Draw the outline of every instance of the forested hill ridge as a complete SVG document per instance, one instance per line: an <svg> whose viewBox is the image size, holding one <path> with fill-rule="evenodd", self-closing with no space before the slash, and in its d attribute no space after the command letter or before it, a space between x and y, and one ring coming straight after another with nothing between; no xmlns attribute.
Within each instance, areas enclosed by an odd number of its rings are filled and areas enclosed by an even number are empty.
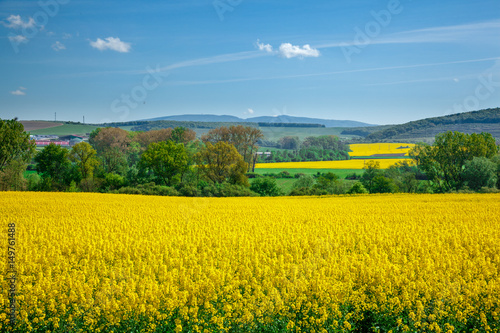
<svg viewBox="0 0 500 333"><path fill-rule="evenodd" d="M482 110L455 114L439 117L429 118L398 125L378 127L363 127L346 129L341 133L347 135L358 135L362 137L362 142L389 142L402 141L406 142L433 141L436 134L442 133L448 131L457 131L470 134L473 133L490 132L497 140L500 140L500 108L491 108Z"/></svg>

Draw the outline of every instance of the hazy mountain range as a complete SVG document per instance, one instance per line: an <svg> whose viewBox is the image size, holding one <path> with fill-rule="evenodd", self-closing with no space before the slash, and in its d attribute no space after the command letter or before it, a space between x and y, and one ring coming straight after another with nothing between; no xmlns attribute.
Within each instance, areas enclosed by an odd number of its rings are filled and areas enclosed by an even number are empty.
<svg viewBox="0 0 500 333"><path fill-rule="evenodd" d="M319 124L325 125L327 127L360 127L377 126L375 125L356 121L346 120L336 120L302 117L298 117L286 115L253 117L244 119L235 116L225 115L197 114L190 114L186 115L177 115L160 117L143 120L150 121L166 120L183 121L217 122L252 122L257 123L261 122L270 123L296 123Z"/></svg>

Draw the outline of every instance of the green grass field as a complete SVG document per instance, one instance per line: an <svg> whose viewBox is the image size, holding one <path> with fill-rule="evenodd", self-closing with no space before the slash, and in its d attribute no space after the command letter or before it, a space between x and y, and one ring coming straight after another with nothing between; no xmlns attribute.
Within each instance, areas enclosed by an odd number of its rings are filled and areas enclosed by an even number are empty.
<svg viewBox="0 0 500 333"><path fill-rule="evenodd" d="M331 172L337 175L340 179L344 180L347 175L351 175L354 173L361 176L364 170L352 169L255 169L255 173L262 175L269 173L278 173L282 171L288 171L292 175L299 173L303 173L307 175L313 175L319 173L326 173ZM296 178L278 178L276 180L277 184L286 195L292 190L293 183L298 179ZM249 180L251 184L255 178Z"/></svg>
<svg viewBox="0 0 500 333"><path fill-rule="evenodd" d="M320 128L282 127L260 127L260 129L263 133L266 140L272 141L276 141L285 136L298 136L300 140L304 140L305 138L310 136L331 135L335 135L341 138L351 138L354 136L347 136L339 134L346 128L335 127L325 128L320 127Z"/></svg>
<svg viewBox="0 0 500 333"><path fill-rule="evenodd" d="M75 135L84 135L91 132L100 126L89 125L85 124L65 124L61 126L35 130L30 131L30 134L37 135L56 135L61 136L74 134Z"/></svg>
<svg viewBox="0 0 500 333"><path fill-rule="evenodd" d="M326 173L331 172L335 174L342 179L349 175L355 173L358 175L362 175L365 170L359 169L299 169L290 169L280 168L274 169L256 168L255 173L262 175L268 173L278 173L284 171L288 171L292 175L299 173L303 173L307 175L313 175L318 173Z"/></svg>

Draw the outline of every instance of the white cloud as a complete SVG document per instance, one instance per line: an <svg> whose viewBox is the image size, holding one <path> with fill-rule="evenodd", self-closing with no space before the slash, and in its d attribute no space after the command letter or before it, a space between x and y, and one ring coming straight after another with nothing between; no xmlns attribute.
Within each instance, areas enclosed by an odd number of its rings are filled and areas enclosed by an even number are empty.
<svg viewBox="0 0 500 333"><path fill-rule="evenodd" d="M62 38L64 39L68 39L72 38L72 35L68 33L64 33Z"/></svg>
<svg viewBox="0 0 500 333"><path fill-rule="evenodd" d="M254 112L254 110L250 108L248 108L248 113L253 114Z"/></svg>
<svg viewBox="0 0 500 333"><path fill-rule="evenodd" d="M26 88L24 87L19 87L17 90L9 92L13 95L22 96L27 94L22 90L26 90Z"/></svg>
<svg viewBox="0 0 500 333"><path fill-rule="evenodd" d="M301 58L310 57L319 57L320 53L317 49L313 48L308 44L302 46L296 46L289 43L282 43L280 46L278 51L274 51L273 46L269 44L265 44L260 42L258 39L255 45L258 49L267 53L277 53L283 57L288 58L292 58L297 57Z"/></svg>
<svg viewBox="0 0 500 333"><path fill-rule="evenodd" d="M259 50L264 51L270 53L274 52L273 51L273 47L269 44L260 43L260 42L261 41L257 40L256 45L257 46Z"/></svg>
<svg viewBox="0 0 500 333"><path fill-rule="evenodd" d="M21 15L11 15L5 20L9 22L8 23L2 22L1 23L6 27L14 29L30 28L34 26L35 26L35 22L33 18L30 17L27 22L23 21L20 16Z"/></svg>
<svg viewBox="0 0 500 333"><path fill-rule="evenodd" d="M13 36L8 36L9 41L14 42L16 42L18 44L23 43L27 43L28 41L28 40L25 36L19 35L11 35Z"/></svg>
<svg viewBox="0 0 500 333"><path fill-rule="evenodd" d="M282 43L280 46L279 51L280 55L281 55L286 58L290 58L297 57L301 58L308 57L319 57L320 53L317 49L311 48L309 44L307 44L301 47L299 46L295 46L289 43Z"/></svg>
<svg viewBox="0 0 500 333"><path fill-rule="evenodd" d="M58 51L66 49L65 45L58 41L57 41L50 47L56 51Z"/></svg>
<svg viewBox="0 0 500 333"><path fill-rule="evenodd" d="M108 49L123 53L127 53L130 51L131 47L130 43L122 42L119 38L109 37L104 40L98 38L95 42L91 41L90 44L91 46L97 49L102 51Z"/></svg>

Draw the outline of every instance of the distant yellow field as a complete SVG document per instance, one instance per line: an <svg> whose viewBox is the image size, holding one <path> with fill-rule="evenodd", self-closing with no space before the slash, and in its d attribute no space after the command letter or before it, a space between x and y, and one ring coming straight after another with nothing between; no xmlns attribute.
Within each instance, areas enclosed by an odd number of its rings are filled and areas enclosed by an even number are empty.
<svg viewBox="0 0 500 333"><path fill-rule="evenodd" d="M282 169L280 168L289 169L295 168L300 169L300 168L307 169L362 169L368 161L372 161L371 159L359 159L357 160L324 161L302 162L292 162L270 163L257 163L255 167L257 168ZM379 162L382 169L385 169L401 161L411 161L408 159L372 159L375 161Z"/></svg>
<svg viewBox="0 0 500 333"><path fill-rule="evenodd" d="M392 154L403 154L408 155L408 152L416 145L405 143L375 143L373 144L354 144L350 145L350 149L353 151L348 154L352 157L357 156L369 156L377 154L377 155ZM402 147L409 147L407 148L400 148Z"/></svg>

